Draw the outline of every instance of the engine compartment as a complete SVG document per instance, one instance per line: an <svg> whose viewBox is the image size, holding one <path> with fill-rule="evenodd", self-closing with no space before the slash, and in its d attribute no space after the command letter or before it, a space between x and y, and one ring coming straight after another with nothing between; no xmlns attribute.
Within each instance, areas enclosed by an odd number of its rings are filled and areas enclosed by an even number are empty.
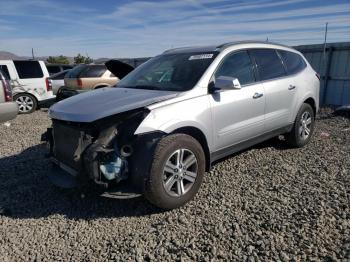
<svg viewBox="0 0 350 262"><path fill-rule="evenodd" d="M149 111L145 108L141 108L122 113L90 123L82 123L65 121L52 119L52 128L48 129L42 140L47 141L50 149L48 156L51 157L54 163L66 171L71 169L77 172L76 178L81 187L93 181L96 184L107 190L116 187L121 184L125 184L134 191L139 193L143 192L144 182L147 178L151 163L151 157L158 140L166 134L159 132L153 132L141 135L134 135L135 131L144 118L148 115Z"/></svg>

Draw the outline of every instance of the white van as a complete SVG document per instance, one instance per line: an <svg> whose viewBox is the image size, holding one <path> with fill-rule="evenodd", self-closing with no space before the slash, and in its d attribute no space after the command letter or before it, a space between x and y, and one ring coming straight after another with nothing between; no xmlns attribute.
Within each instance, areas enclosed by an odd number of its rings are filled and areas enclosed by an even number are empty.
<svg viewBox="0 0 350 262"><path fill-rule="evenodd" d="M0 60L0 68L7 76L9 78L13 88L13 100L17 102L19 109L19 113L31 113L36 110L39 104L41 104L56 97L53 94L51 84L48 78L49 74L45 64L43 61L27 60Z"/></svg>

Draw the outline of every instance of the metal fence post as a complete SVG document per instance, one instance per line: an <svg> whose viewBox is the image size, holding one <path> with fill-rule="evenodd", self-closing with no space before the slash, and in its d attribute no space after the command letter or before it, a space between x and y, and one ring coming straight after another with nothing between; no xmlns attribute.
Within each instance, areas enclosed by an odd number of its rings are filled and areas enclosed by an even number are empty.
<svg viewBox="0 0 350 262"><path fill-rule="evenodd" d="M328 83L330 72L331 65L332 61L333 52L333 48L331 45L328 49L328 60L326 66L324 78L324 90L323 103L321 104L325 105L326 103L328 84Z"/></svg>

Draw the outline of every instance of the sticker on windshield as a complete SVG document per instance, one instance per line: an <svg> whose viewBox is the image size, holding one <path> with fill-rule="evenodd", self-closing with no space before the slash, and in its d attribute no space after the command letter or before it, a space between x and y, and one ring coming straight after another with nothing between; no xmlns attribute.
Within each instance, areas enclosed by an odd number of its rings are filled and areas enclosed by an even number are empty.
<svg viewBox="0 0 350 262"><path fill-rule="evenodd" d="M189 57L189 60L193 60L204 59L209 59L213 57L213 54L201 54L199 55L193 55Z"/></svg>

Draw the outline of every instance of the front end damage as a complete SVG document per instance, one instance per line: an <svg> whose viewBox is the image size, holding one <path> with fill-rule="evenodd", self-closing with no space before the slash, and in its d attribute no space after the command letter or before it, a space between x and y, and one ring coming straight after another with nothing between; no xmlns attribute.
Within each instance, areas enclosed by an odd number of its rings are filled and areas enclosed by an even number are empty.
<svg viewBox="0 0 350 262"><path fill-rule="evenodd" d="M48 156L52 159L53 168L49 173L49 177L52 182L58 186L63 187L83 187L92 183L98 185L115 197L132 197L143 193L145 181L147 179L152 161L153 152L157 143L165 134L161 132L155 132L139 135L133 135L136 129L149 112L147 109L136 109L109 117L90 123L83 123L64 121L53 119L52 128L49 128L43 136L43 140L47 142L49 148L49 152Z"/></svg>

